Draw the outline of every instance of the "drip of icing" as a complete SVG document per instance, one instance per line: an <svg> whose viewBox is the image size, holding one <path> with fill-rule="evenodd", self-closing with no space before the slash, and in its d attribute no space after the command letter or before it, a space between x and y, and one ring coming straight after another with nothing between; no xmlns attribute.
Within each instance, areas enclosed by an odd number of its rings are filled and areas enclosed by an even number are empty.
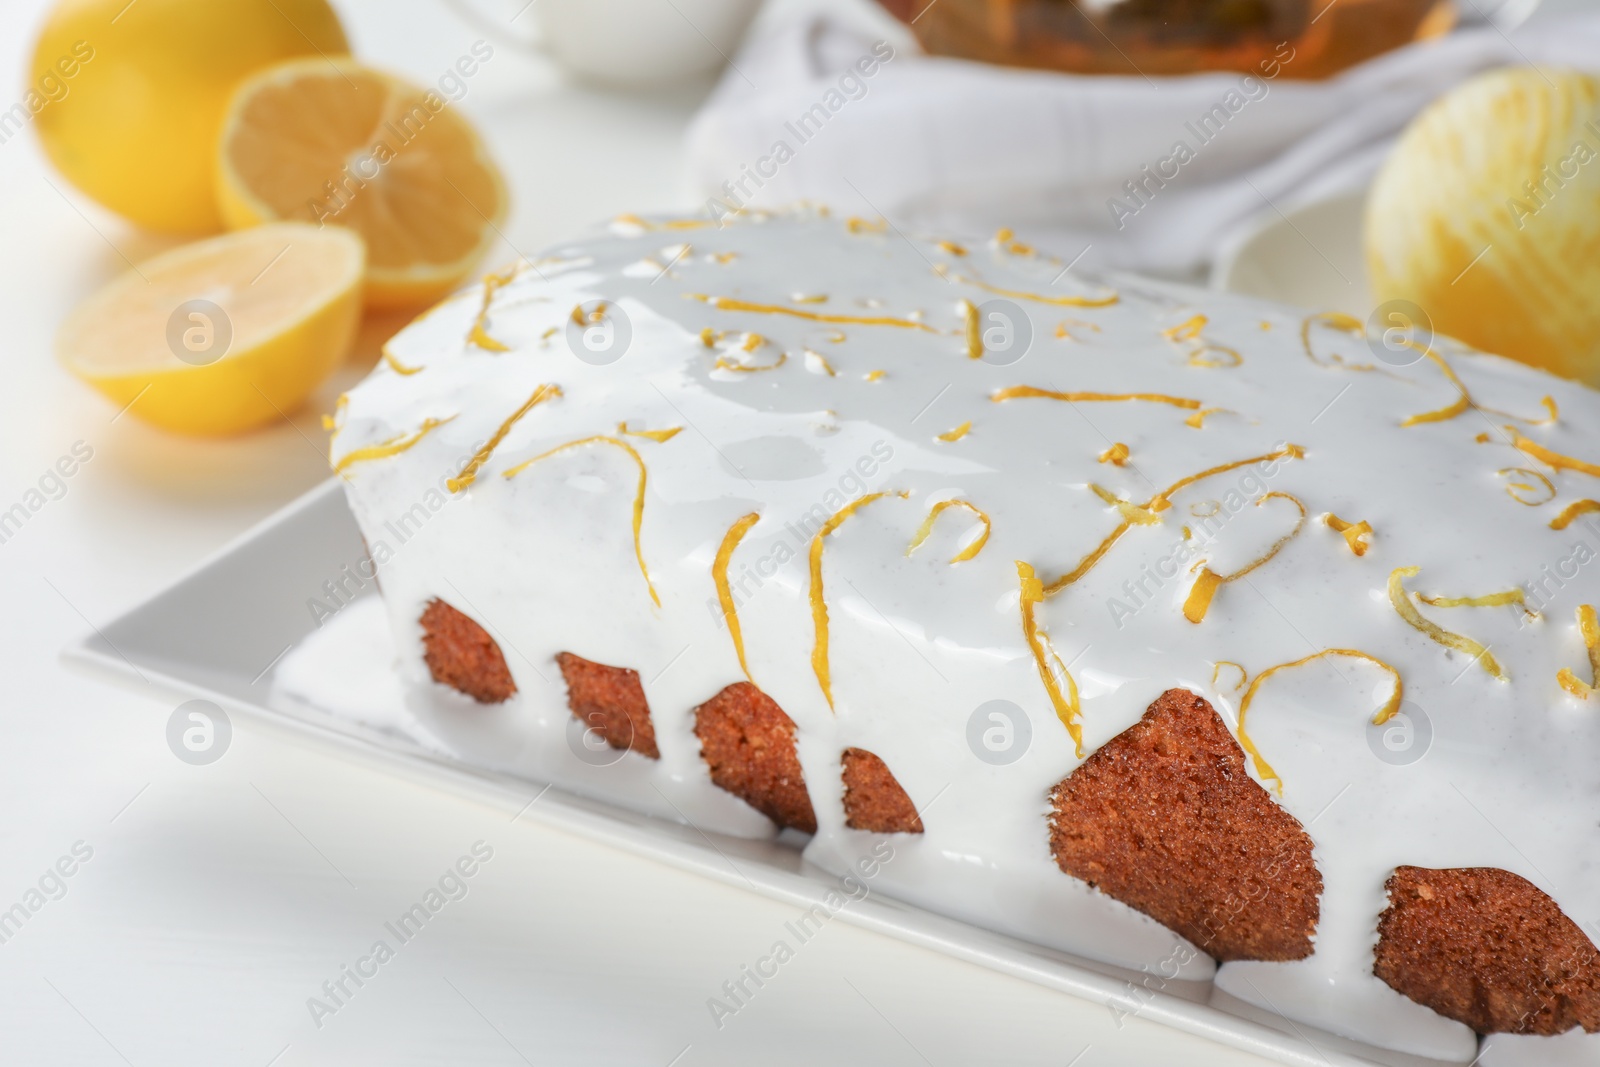
<svg viewBox="0 0 1600 1067"><path fill-rule="evenodd" d="M453 494L474 484L478 471L521 418L541 403L562 395L561 387L551 384L540 384L523 404L504 420L486 444L470 459L457 476L447 480L447 487Z"/></svg>
<svg viewBox="0 0 1600 1067"><path fill-rule="evenodd" d="M717 551L712 568L713 577L723 615L742 670L750 684L755 685L746 657L746 652L737 612L737 608L727 576L727 571L732 555L746 534L760 519L759 512L751 512L738 519L727 531Z"/></svg>
<svg viewBox="0 0 1600 1067"><path fill-rule="evenodd" d="M1403 584L1403 579L1420 574L1420 567L1400 567L1391 572L1388 582L1388 594L1392 605L1404 621L1439 644L1469 654L1492 676L1502 681L1507 680L1505 673L1488 648L1472 638L1445 630L1423 616L1411 602L1410 597Z"/></svg>
<svg viewBox="0 0 1600 1067"><path fill-rule="evenodd" d="M503 477L510 479L533 464L556 454L590 444L605 443L621 449L631 458L638 467L639 475L632 513L632 528L634 549L640 572L645 581L652 601L660 608L661 602L648 571L642 551L641 532L647 482L647 468L641 456L630 444L618 438L604 435L594 435L561 445L539 454L503 472Z"/></svg>
<svg viewBox="0 0 1600 1067"><path fill-rule="evenodd" d="M959 551L949 562L955 564L975 558L981 551L989 539L992 529L991 519L986 513L969 502L961 499L946 499L935 504L914 536L905 553L908 558L930 535L940 514L953 507L964 508L973 514L982 524L981 534Z"/></svg>

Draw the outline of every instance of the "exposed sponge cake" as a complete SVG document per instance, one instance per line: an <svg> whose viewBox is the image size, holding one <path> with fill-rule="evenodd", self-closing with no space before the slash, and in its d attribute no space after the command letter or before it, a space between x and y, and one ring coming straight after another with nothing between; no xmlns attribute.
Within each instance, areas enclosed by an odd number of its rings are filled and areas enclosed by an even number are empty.
<svg viewBox="0 0 1600 1067"><path fill-rule="evenodd" d="M420 619L423 630L424 659L434 680L457 689L481 703L498 703L506 701L518 691L499 646L481 625L444 601L435 599L428 603Z"/></svg>
<svg viewBox="0 0 1600 1067"><path fill-rule="evenodd" d="M611 748L631 750L653 760L660 756L648 705L637 671L603 665L563 651L556 658L567 687L569 705L574 717L598 733Z"/></svg>
<svg viewBox="0 0 1600 1067"><path fill-rule="evenodd" d="M1544 891L1515 874L1492 868L1435 870L1403 865L1386 882L1389 905L1379 918L1375 974L1397 991L1481 1032L1556 1035L1578 1026L1591 1033L1600 1032L1600 951Z"/></svg>
<svg viewBox="0 0 1600 1067"><path fill-rule="evenodd" d="M1246 772L1244 753L1210 704L1191 693L1173 688L1160 697L1139 722L1096 751L1052 791L1051 849L1061 869L1177 930L1203 951L1221 960L1296 960L1311 955L1323 882L1312 858L1312 839Z"/></svg>
<svg viewBox="0 0 1600 1067"><path fill-rule="evenodd" d="M775 702L749 682L734 682L694 710L694 728L713 783L750 804L781 826L813 834L817 828L816 817L796 752L794 723Z"/></svg>

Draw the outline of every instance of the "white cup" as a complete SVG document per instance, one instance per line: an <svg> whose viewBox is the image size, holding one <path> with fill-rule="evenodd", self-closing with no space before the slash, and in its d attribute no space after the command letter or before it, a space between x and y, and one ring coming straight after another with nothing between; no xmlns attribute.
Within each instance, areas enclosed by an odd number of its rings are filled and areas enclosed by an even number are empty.
<svg viewBox="0 0 1600 1067"><path fill-rule="evenodd" d="M758 8L761 0L447 0L451 7L488 36L546 54L575 75L601 83L632 88L662 85L708 74L728 61Z"/></svg>

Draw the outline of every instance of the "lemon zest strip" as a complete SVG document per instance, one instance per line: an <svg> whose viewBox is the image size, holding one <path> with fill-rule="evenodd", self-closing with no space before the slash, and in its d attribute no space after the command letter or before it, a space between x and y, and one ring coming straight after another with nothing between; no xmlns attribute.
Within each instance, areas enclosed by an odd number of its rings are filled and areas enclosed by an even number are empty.
<svg viewBox="0 0 1600 1067"><path fill-rule="evenodd" d="M1366 335L1366 327L1361 321L1341 312L1324 312L1309 315L1302 321L1300 333L1305 354L1315 364L1326 367L1338 367L1358 371L1372 371L1378 369L1374 364L1350 364L1335 352L1328 362L1317 358L1311 345L1310 332L1314 325L1320 325L1364 339Z"/></svg>
<svg viewBox="0 0 1600 1067"><path fill-rule="evenodd" d="M810 321L840 324L879 325L921 330L932 333L938 332L934 327L919 321L888 316L862 316L822 313L777 305L754 303L726 297L697 297L719 310L768 314L785 315Z"/></svg>
<svg viewBox="0 0 1600 1067"><path fill-rule="evenodd" d="M775 363L760 365L752 365L733 362L722 357L718 357L714 362L714 369L724 370L741 373L750 373L775 370L783 366L788 361L788 352L779 354L779 358Z"/></svg>
<svg viewBox="0 0 1600 1067"><path fill-rule="evenodd" d="M1287 493L1271 492L1254 501L1257 508L1274 498L1287 499L1299 509L1299 518L1291 531L1273 544L1267 553L1236 572L1226 575L1219 575L1207 567L1202 567L1199 577L1187 598L1182 610L1186 619L1192 623L1198 624L1204 620L1215 593L1221 586L1246 576L1275 558L1289 542L1299 535L1307 518L1306 508L1299 499Z"/></svg>
<svg viewBox="0 0 1600 1067"><path fill-rule="evenodd" d="M1581 515L1600 512L1600 501L1586 499L1575 502L1563 510L1550 524L1551 529L1564 530Z"/></svg>
<svg viewBox="0 0 1600 1067"><path fill-rule="evenodd" d="M1369 654L1354 649L1330 648L1303 658L1266 669L1256 676L1243 697L1239 708L1237 736L1241 746L1251 757L1258 776L1274 782L1277 793L1282 797L1284 785L1283 780L1265 759L1249 736L1245 727L1246 715L1260 687L1265 680L1278 672L1299 667L1325 657L1344 656L1359 659L1377 666L1388 672L1394 678L1394 686L1391 696L1372 721L1374 725L1383 725L1399 712L1403 701L1404 685L1401 675L1393 666Z"/></svg>
<svg viewBox="0 0 1600 1067"><path fill-rule="evenodd" d="M980 360L985 352L981 334L981 325L978 309L970 300L963 298L960 303L963 318L968 357L973 360Z"/></svg>
<svg viewBox="0 0 1600 1067"><path fill-rule="evenodd" d="M1505 428L1512 433L1514 446L1525 453L1557 470L1569 470L1600 478L1600 466L1552 451L1524 436L1512 426Z"/></svg>
<svg viewBox="0 0 1600 1067"><path fill-rule="evenodd" d="M967 278L956 275L954 280L1003 297L1030 301L1054 306L1090 308L1108 307L1117 304L1120 300L1120 295L1114 292L1105 297L1054 296L994 286L974 278Z"/></svg>
<svg viewBox="0 0 1600 1067"><path fill-rule="evenodd" d="M1159 515L1149 510L1148 506L1141 506L1116 496L1108 490L1094 483L1089 483L1089 489L1104 502L1118 511L1126 522L1135 525L1159 525L1162 521Z"/></svg>
<svg viewBox="0 0 1600 1067"><path fill-rule="evenodd" d="M1563 668L1558 674L1558 680L1564 689L1581 699L1587 699L1590 694L1600 690L1600 619L1592 605L1581 605L1577 610L1579 627L1587 649L1594 684L1582 683L1570 670Z"/></svg>
<svg viewBox="0 0 1600 1067"><path fill-rule="evenodd" d="M1020 605L1023 633L1035 660L1039 675L1058 717L1072 737L1078 759L1084 758L1080 720L1081 710L1078 688L1069 670L1055 652L1046 635L1039 631L1035 615L1036 607L1043 602L1047 594L1031 566L1023 561L1016 561L1020 587ZM1064 693L1052 667L1052 662L1066 682L1066 689Z"/></svg>
<svg viewBox="0 0 1600 1067"><path fill-rule="evenodd" d="M923 544L931 533L940 514L953 507L965 508L982 522L982 533L948 561L952 564L967 561L976 557L987 543L992 530L991 519L987 514L966 500L958 499L946 499L935 504L914 536L905 554L908 558Z"/></svg>
<svg viewBox="0 0 1600 1067"><path fill-rule="evenodd" d="M468 335L467 342L487 351L502 352L510 350L508 346L490 336L487 331L488 315L496 291L513 281L521 270L521 264L517 263L501 274L487 274L483 281L483 294L480 306Z"/></svg>
<svg viewBox="0 0 1600 1067"><path fill-rule="evenodd" d="M409 449L435 428L453 420L457 416L453 415L443 419L426 418L419 429L408 434L402 434L377 444L354 449L340 458L334 466L335 473L341 473L355 463L393 456Z"/></svg>
<svg viewBox="0 0 1600 1067"><path fill-rule="evenodd" d="M1200 409L1202 401L1149 393L1117 394L1094 392L1065 392L1041 389L1033 386L1015 386L999 390L990 395L990 401L998 403L1013 399L1036 398L1057 400L1067 402L1114 402L1133 401L1165 404L1187 410Z"/></svg>
<svg viewBox="0 0 1600 1067"><path fill-rule="evenodd" d="M424 368L419 366L413 367L402 364L391 352L386 343L381 349L381 356L383 361L390 369L403 376L409 376L418 373Z"/></svg>
<svg viewBox="0 0 1600 1067"><path fill-rule="evenodd" d="M749 682L755 684L746 659L746 653L734 598L727 577L727 571L732 555L749 529L760 520L759 512L752 512L735 521L728 530L715 556L712 571L719 600L737 656L740 666Z"/></svg>
<svg viewBox="0 0 1600 1067"><path fill-rule="evenodd" d="M540 384L526 401L502 423L489 440L467 463L456 477L447 479L446 485L450 492L456 493L475 483L477 472L520 419L534 407L547 400L562 396L562 390L558 385Z"/></svg>
<svg viewBox="0 0 1600 1067"><path fill-rule="evenodd" d="M1169 340L1180 341L1198 339L1202 331L1209 321L1208 317L1203 314L1196 314L1182 323L1162 331L1162 335Z"/></svg>
<svg viewBox="0 0 1600 1067"><path fill-rule="evenodd" d="M1212 682L1212 686L1218 686L1220 674L1223 667L1231 667L1237 670L1240 675L1239 682L1232 687L1233 692L1243 688L1248 680L1248 672L1242 665L1232 661L1222 660L1224 661L1215 661Z"/></svg>
<svg viewBox="0 0 1600 1067"><path fill-rule="evenodd" d="M594 435L560 445L530 458L503 472L503 478L512 478L533 464L561 452L592 444L603 443L612 445L624 451L638 467L639 475L632 511L632 534L637 562L653 602L659 607L661 602L651 579L642 553L641 532L647 482L647 468L642 458L632 445L619 438L605 435Z"/></svg>
<svg viewBox="0 0 1600 1067"><path fill-rule="evenodd" d="M1446 360L1430 348L1425 348L1409 340L1402 343L1420 352L1438 366L1450 383L1455 386L1459 394L1456 401L1442 409L1411 416L1403 420L1400 425L1406 427L1427 423L1448 421L1471 409L1473 405L1472 397L1466 387Z"/></svg>
<svg viewBox="0 0 1600 1067"><path fill-rule="evenodd" d="M1326 525L1343 536L1350 550L1358 557L1364 556L1371 546L1369 542L1363 539L1372 535L1374 531L1369 522L1364 520L1354 523L1347 522L1331 512L1323 515L1323 520Z"/></svg>
<svg viewBox="0 0 1600 1067"><path fill-rule="evenodd" d="M1118 466L1125 466L1130 455L1129 447L1125 443L1118 442L1099 454L1097 458L1098 462Z"/></svg>
<svg viewBox="0 0 1600 1067"><path fill-rule="evenodd" d="M1505 491L1512 499L1525 506L1538 507L1554 499L1558 494L1556 488L1549 478L1542 473L1525 468L1506 468L1497 472L1498 476L1504 477L1510 474L1520 474L1538 480L1547 494L1543 499L1535 499L1530 496L1519 495L1523 493L1534 494L1537 490L1531 482L1512 482L1507 485Z"/></svg>
<svg viewBox="0 0 1600 1067"><path fill-rule="evenodd" d="M1197 429L1203 429L1204 422L1205 418L1211 415L1225 412L1228 409L1220 408L1209 408L1200 410L1189 416L1184 420L1187 425Z"/></svg>
<svg viewBox="0 0 1600 1067"><path fill-rule="evenodd" d="M1192 351L1187 361L1189 365L1202 368L1228 369L1239 366L1243 363L1243 357L1237 350L1225 346L1206 344ZM1211 357L1207 359L1207 353L1215 353Z"/></svg>
<svg viewBox="0 0 1600 1067"><path fill-rule="evenodd" d="M906 493L892 494L886 490L868 494L846 505L829 518L812 539L809 550L810 587L809 594L814 626L813 669L830 709L834 709L829 658L829 622L824 590L822 565L825 537L833 533L859 509L885 496L894 495L905 497Z"/></svg>
<svg viewBox="0 0 1600 1067"><path fill-rule="evenodd" d="M637 429L630 429L625 421L618 423L617 431L620 435L651 439L658 443L664 443L670 440L682 431L683 427L671 427L659 430Z"/></svg>
<svg viewBox="0 0 1600 1067"><path fill-rule="evenodd" d="M969 420L947 432L937 435L938 440L946 442L955 442L960 440L966 436L970 431L973 423Z"/></svg>
<svg viewBox="0 0 1600 1067"><path fill-rule="evenodd" d="M1420 574L1420 567L1400 567L1391 572L1388 582L1388 592L1391 603L1404 621L1436 642L1446 647L1470 654L1492 676L1501 681L1507 680L1505 673L1488 648L1472 638L1445 630L1423 616L1411 602L1410 597L1403 584L1404 579Z"/></svg>

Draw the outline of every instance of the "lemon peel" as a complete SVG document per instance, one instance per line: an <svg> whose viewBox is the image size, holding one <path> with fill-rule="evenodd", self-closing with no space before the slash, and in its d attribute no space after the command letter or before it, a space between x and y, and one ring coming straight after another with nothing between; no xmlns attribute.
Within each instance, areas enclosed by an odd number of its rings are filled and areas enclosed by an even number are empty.
<svg viewBox="0 0 1600 1067"><path fill-rule="evenodd" d="M1371 546L1364 538L1370 537L1374 531L1369 522L1364 520L1354 523L1342 519L1332 513L1328 513L1323 516L1323 520L1326 525L1343 536L1351 552L1358 557L1364 556Z"/></svg>
<svg viewBox="0 0 1600 1067"><path fill-rule="evenodd" d="M505 420L482 448L478 450L456 476L447 480L446 485L450 492L455 493L474 484L477 472L520 419L535 407L546 401L564 395L558 385L540 384L525 402Z"/></svg>
<svg viewBox="0 0 1600 1067"><path fill-rule="evenodd" d="M1243 356L1236 350L1225 346L1206 344L1192 351L1187 361L1189 365L1202 368L1229 369L1239 366L1243 363Z"/></svg>
<svg viewBox="0 0 1600 1067"><path fill-rule="evenodd" d="M975 558L987 543L992 530L991 519L985 512L964 499L947 499L934 504L911 541L905 554L908 558L923 544L930 535L939 516L948 509L955 507L963 508L972 513L982 524L982 533L950 559L949 563L954 564Z"/></svg>
<svg viewBox="0 0 1600 1067"><path fill-rule="evenodd" d="M615 437L604 435L594 435L563 444L532 457L503 472L503 477L510 479L535 463L562 452L588 445L602 443L611 445L624 451L638 467L639 477L632 512L632 531L636 560L652 600L658 608L662 604L650 577L642 552L641 539L642 523L648 474L645 463L637 451L625 441Z"/></svg>
<svg viewBox="0 0 1600 1067"><path fill-rule="evenodd" d="M1541 499L1535 497L1539 489L1530 482L1512 482L1506 486L1505 492L1514 500L1526 506L1537 507L1549 502L1558 495L1555 487L1549 478L1542 473L1525 468L1506 468L1497 472L1497 476L1503 477L1515 474L1538 480L1546 495Z"/></svg>
<svg viewBox="0 0 1600 1067"><path fill-rule="evenodd" d="M342 473L354 464L393 456L404 452L413 446L434 429L453 420L457 416L453 415L442 419L426 418L418 430L408 433L404 433L377 444L354 449L342 456L333 466L335 473Z"/></svg>
<svg viewBox="0 0 1600 1067"><path fill-rule="evenodd" d="M1183 614L1191 623L1198 624L1204 620L1216 591L1223 585L1242 578L1268 563L1280 553L1285 546L1301 532L1307 517L1306 507L1299 499L1287 493L1271 492L1254 501L1257 508L1274 498L1289 500L1299 510L1299 517L1293 529L1273 544L1265 554L1239 570L1227 575L1220 575L1205 566L1201 567L1200 573L1183 606Z"/></svg>
<svg viewBox="0 0 1600 1067"><path fill-rule="evenodd" d="M1586 499L1575 502L1564 509L1550 524L1550 528L1557 530L1564 530L1581 515L1600 512L1600 502L1592 499Z"/></svg>
<svg viewBox="0 0 1600 1067"><path fill-rule="evenodd" d="M1213 688L1218 685L1221 671L1223 667L1231 667L1239 672L1239 680L1232 688L1233 692L1243 688L1248 680L1248 672L1242 665L1232 661L1223 660L1214 662L1212 681Z"/></svg>
<svg viewBox="0 0 1600 1067"><path fill-rule="evenodd" d="M1469 654L1492 676L1506 682L1507 676L1488 648L1472 638L1446 630L1424 617L1412 603L1403 583L1404 579L1421 573L1419 566L1395 568L1388 581L1388 594L1392 605L1405 622L1439 644Z"/></svg>
<svg viewBox="0 0 1600 1067"><path fill-rule="evenodd" d="M1446 360L1430 348L1425 348L1409 340L1402 342L1407 346L1419 351L1441 369L1447 380L1459 391L1457 400L1444 408L1407 417L1399 424L1404 427L1437 422L1448 421L1457 417L1473 407L1472 397L1464 384Z"/></svg>
<svg viewBox="0 0 1600 1067"><path fill-rule="evenodd" d="M963 317L968 359L980 360L985 352L981 334L981 325L978 309L970 300L963 298L960 302L960 307Z"/></svg>
<svg viewBox="0 0 1600 1067"><path fill-rule="evenodd" d="M933 327L917 320L887 316L862 316L814 312L786 306L756 303L726 297L695 294L693 298L702 300L718 310L790 316L809 321L837 324L878 325L919 330L932 333L939 332Z"/></svg>
<svg viewBox="0 0 1600 1067"><path fill-rule="evenodd" d="M1522 435L1515 427L1505 427L1513 436L1512 444L1521 451L1557 470L1568 470L1600 478L1600 465L1557 453Z"/></svg>
<svg viewBox="0 0 1600 1067"><path fill-rule="evenodd" d="M814 627L814 644L812 656L813 671L830 708L834 709L829 658L829 620L825 596L822 567L825 538L833 533L849 518L862 508L884 497L893 495L904 498L910 494L881 491L868 494L846 505L829 518L813 537L809 550L809 572L810 576L809 597Z"/></svg>
<svg viewBox="0 0 1600 1067"><path fill-rule="evenodd" d="M1173 341L1180 341L1198 339L1209 320L1205 314L1195 314L1190 318L1177 325L1161 331L1163 337Z"/></svg>
<svg viewBox="0 0 1600 1067"><path fill-rule="evenodd" d="M998 403L1014 399L1035 398L1056 400L1066 402L1144 402L1164 404L1188 410L1199 409L1202 405L1201 401L1159 394L1143 393L1067 392L1041 389L1033 386L1014 386L998 390L990 395L991 402Z"/></svg>
<svg viewBox="0 0 1600 1067"><path fill-rule="evenodd" d="M714 362L714 369L718 369L740 373L751 373L775 370L785 365L788 360L788 352L781 353L775 363L756 365L737 363L719 356Z"/></svg>
<svg viewBox="0 0 1600 1067"><path fill-rule="evenodd" d="M1160 516L1145 506L1136 505L1130 501L1118 497L1103 487L1095 483L1089 483L1089 489L1104 502L1118 511L1126 522L1135 525L1158 525L1163 521Z"/></svg>
<svg viewBox="0 0 1600 1067"><path fill-rule="evenodd" d="M966 436L971 431L972 423L970 420L963 423L949 431L936 435L938 440L952 443L960 440Z"/></svg>
<svg viewBox="0 0 1600 1067"><path fill-rule="evenodd" d="M1084 758L1081 722L1081 707L1078 688L1069 670L1055 652L1046 635L1039 630L1036 619L1036 609L1044 600L1047 594L1031 566L1023 561L1015 561L1019 578L1021 622L1025 639L1033 655L1039 675L1059 720L1063 723L1074 743L1077 758ZM1052 663L1067 684L1064 692Z"/></svg>
<svg viewBox="0 0 1600 1067"><path fill-rule="evenodd" d="M1314 352L1310 337L1312 326L1320 325L1360 338L1364 341L1366 337L1366 325L1360 320L1342 312L1322 312L1310 315L1302 320L1300 331L1303 349L1310 360L1319 366L1340 368L1357 371L1373 371L1378 369L1377 365L1351 363L1334 352L1328 360L1319 359Z"/></svg>
<svg viewBox="0 0 1600 1067"><path fill-rule="evenodd" d="M415 367L404 365L390 351L386 343L380 351L382 361L393 371L403 376L409 376L420 372L423 368L419 366Z"/></svg>
<svg viewBox="0 0 1600 1067"><path fill-rule="evenodd" d="M1404 683L1399 671L1386 662L1360 650L1340 648L1330 648L1296 660L1271 667L1258 674L1242 698L1239 710L1237 734L1241 747L1250 755L1259 778L1274 781L1277 794L1282 797L1284 790L1284 781L1265 759L1246 731L1246 715L1261 686L1268 678L1281 671L1297 668L1326 657L1339 656L1354 658L1382 668L1394 679L1392 694L1372 720L1373 725L1383 725L1399 712L1403 701Z"/></svg>
<svg viewBox="0 0 1600 1067"><path fill-rule="evenodd" d="M761 518L757 511L743 516L732 524L726 533L715 556L712 569L713 577L719 601L741 669L750 683L755 684L746 659L746 653L734 598L727 577L727 571L732 555L746 534Z"/></svg>
<svg viewBox="0 0 1600 1067"><path fill-rule="evenodd" d="M1097 458L1098 462L1118 466L1125 466L1130 456L1130 449L1125 443L1118 442L1099 454Z"/></svg>
<svg viewBox="0 0 1600 1067"><path fill-rule="evenodd" d="M975 278L970 278L957 275L949 275L956 281L1007 298L1064 307L1097 308L1112 306L1120 302L1120 295L1114 292L1104 297L1053 296L1020 290L1009 289L991 285ZM940 270L939 274L944 275L946 271Z"/></svg>
<svg viewBox="0 0 1600 1067"><path fill-rule="evenodd" d="M1210 408L1197 411L1184 420L1186 424L1197 429L1203 429L1205 417L1215 414L1223 413L1228 409L1218 408Z"/></svg>
<svg viewBox="0 0 1600 1067"><path fill-rule="evenodd" d="M1563 668L1558 674L1558 681L1565 690L1580 699L1586 699L1600 689L1600 619L1592 605L1581 605L1577 610L1578 623L1587 651L1593 680L1592 684L1583 683L1569 669Z"/></svg>
<svg viewBox="0 0 1600 1067"><path fill-rule="evenodd" d="M658 443L666 443L682 431L684 427L671 427L658 430L638 429L630 429L626 420L617 424L617 431L619 435L649 439Z"/></svg>
<svg viewBox="0 0 1600 1067"><path fill-rule="evenodd" d="M500 274L490 273L483 278L483 291L481 303L468 334L467 342L487 351L498 352L510 351L509 347L488 334L487 327L490 308L497 290L511 283L519 275L522 264L518 263Z"/></svg>

